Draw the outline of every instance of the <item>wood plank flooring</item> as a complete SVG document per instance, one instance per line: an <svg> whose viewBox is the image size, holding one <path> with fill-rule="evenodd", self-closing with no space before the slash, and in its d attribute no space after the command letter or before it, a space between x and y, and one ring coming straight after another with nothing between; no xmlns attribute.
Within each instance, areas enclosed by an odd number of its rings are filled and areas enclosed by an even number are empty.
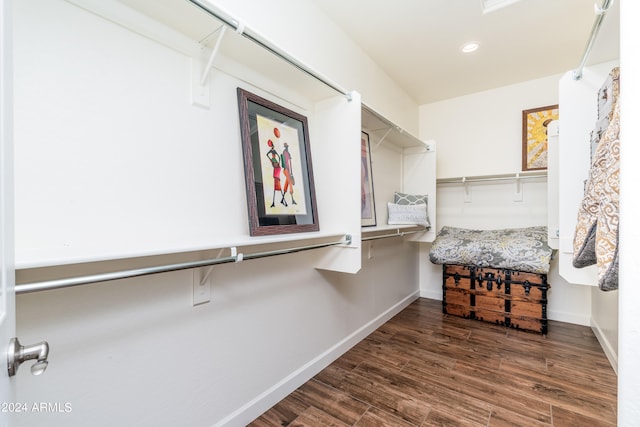
<svg viewBox="0 0 640 427"><path fill-rule="evenodd" d="M617 378L590 328L553 321L549 321L549 332L546 336L506 328L474 320L469 320L441 314L441 301L418 299L404 310L291 394L251 423L254 427L265 426L514 426L522 427L561 426L616 426Z"/></svg>

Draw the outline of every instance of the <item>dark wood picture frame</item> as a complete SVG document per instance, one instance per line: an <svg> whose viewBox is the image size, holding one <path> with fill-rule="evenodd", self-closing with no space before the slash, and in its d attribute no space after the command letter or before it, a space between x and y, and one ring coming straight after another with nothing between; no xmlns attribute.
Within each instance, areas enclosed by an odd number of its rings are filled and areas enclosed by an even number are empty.
<svg viewBox="0 0 640 427"><path fill-rule="evenodd" d="M550 122L559 118L559 106L556 104L522 111L522 171L541 170L547 169L548 159L548 144L547 127Z"/></svg>
<svg viewBox="0 0 640 427"><path fill-rule="evenodd" d="M307 117L238 87L237 91L241 134L243 151L250 236L260 236L319 231L319 227L309 137Z"/></svg>
<svg viewBox="0 0 640 427"><path fill-rule="evenodd" d="M361 226L365 227L377 225L376 217L375 202L373 183L372 166L370 144L370 140L369 135L365 132L361 130Z"/></svg>

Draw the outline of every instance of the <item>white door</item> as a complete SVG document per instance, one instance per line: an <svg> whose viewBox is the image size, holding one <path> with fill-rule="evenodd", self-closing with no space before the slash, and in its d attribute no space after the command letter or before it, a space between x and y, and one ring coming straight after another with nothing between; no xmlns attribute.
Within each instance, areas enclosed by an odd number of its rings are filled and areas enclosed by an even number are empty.
<svg viewBox="0 0 640 427"><path fill-rule="evenodd" d="M7 351L10 341L15 335L14 255L13 222L13 171L12 140L13 128L12 101L11 20L11 0L1 0L0 5L0 178L0 307L0 405L7 405L14 402L12 382L9 378L7 367ZM9 407L0 408L0 426L9 426Z"/></svg>

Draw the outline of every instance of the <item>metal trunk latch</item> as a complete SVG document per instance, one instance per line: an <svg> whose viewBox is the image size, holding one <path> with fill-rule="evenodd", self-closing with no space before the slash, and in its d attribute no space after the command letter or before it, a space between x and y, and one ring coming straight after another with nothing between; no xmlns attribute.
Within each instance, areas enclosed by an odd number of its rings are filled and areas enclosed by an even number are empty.
<svg viewBox="0 0 640 427"><path fill-rule="evenodd" d="M456 272L453 277L454 277L454 282L457 287L460 283L461 276L460 275L458 272Z"/></svg>

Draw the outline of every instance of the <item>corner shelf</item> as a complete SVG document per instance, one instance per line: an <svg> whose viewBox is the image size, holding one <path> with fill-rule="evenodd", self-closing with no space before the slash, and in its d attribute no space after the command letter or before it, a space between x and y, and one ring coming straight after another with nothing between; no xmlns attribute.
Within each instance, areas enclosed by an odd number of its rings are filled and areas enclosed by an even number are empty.
<svg viewBox="0 0 640 427"><path fill-rule="evenodd" d="M378 113L372 108L363 104L362 107L362 127L364 131L369 133L374 139L372 142L374 146L385 142L385 141L401 149L412 148L423 148L427 151L431 151L435 149L432 141L425 142L387 119L382 115Z"/></svg>
<svg viewBox="0 0 640 427"><path fill-rule="evenodd" d="M389 230L396 230L397 234L401 235L411 230L411 235L407 240L426 242L434 241L435 235L434 231L436 215L436 157L435 153L436 145L435 141L423 141L395 124L377 112L373 108L362 104L362 130L369 134L371 148L374 195L376 210L377 227L362 227L363 241L378 234L389 234ZM393 202L393 196L395 191L413 194L428 195L428 213L431 224L430 230L423 230L418 233L414 232L416 228L425 228L421 226L399 226L386 224L388 216L387 209L387 202Z"/></svg>

